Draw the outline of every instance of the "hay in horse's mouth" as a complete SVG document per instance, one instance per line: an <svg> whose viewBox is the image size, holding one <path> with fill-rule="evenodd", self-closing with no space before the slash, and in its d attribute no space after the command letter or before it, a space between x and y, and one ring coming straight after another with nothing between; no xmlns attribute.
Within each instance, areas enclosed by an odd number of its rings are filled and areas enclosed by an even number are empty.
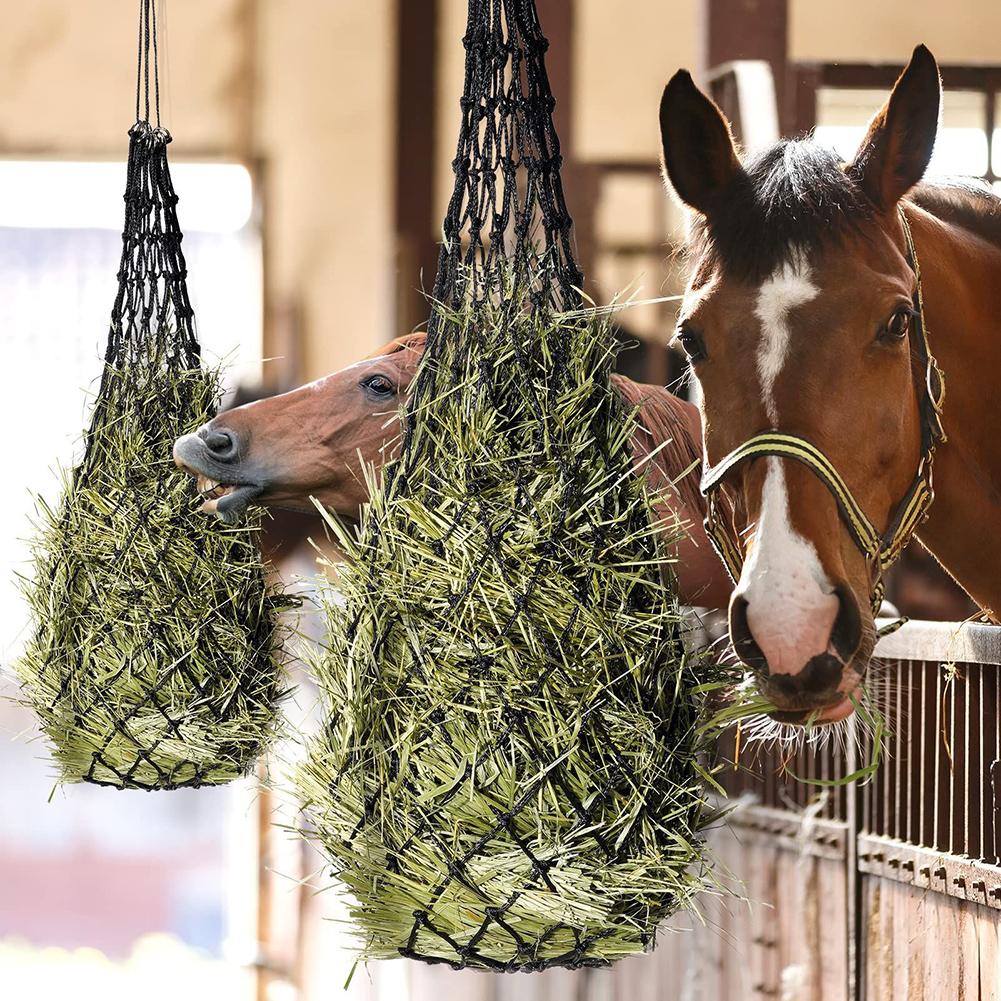
<svg viewBox="0 0 1001 1001"><path fill-rule="evenodd" d="M197 478L197 490L204 502L201 508L201 512L214 515L229 524L234 524L246 511L251 502L261 493L263 488L259 484L247 483L226 483L210 478L200 473Z"/></svg>
<svg viewBox="0 0 1001 1001"><path fill-rule="evenodd" d="M235 485L220 482L203 475L198 475L197 480L197 488L199 495L207 500L220 498L235 489Z"/></svg>

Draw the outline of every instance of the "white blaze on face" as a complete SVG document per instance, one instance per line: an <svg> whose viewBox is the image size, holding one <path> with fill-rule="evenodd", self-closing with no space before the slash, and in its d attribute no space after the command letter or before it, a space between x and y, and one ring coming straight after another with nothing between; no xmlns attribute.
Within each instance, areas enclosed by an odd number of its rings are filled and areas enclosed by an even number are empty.
<svg viewBox="0 0 1001 1001"><path fill-rule="evenodd" d="M775 674L797 674L814 655L827 651L839 603L812 543L801 536L791 524L785 472L782 460L768 456L765 481L762 490L761 507L749 558L745 561L736 593L747 601L747 624L754 639L768 663L769 672Z"/></svg>
<svg viewBox="0 0 1001 1001"><path fill-rule="evenodd" d="M785 365L790 337L789 313L793 309L809 302L819 294L819 290L810 280L811 270L802 255L796 255L792 262L784 263L759 289L755 313L761 324L761 336L756 360L766 411L773 426L777 425L778 417L774 394L775 381Z"/></svg>
<svg viewBox="0 0 1001 1001"><path fill-rule="evenodd" d="M784 460L768 457L760 507L750 557L745 561L736 592L747 601L747 623L772 673L798 674L812 657L826 651L840 605L812 543L800 535L791 524ZM782 266L760 287L754 312L762 325L756 360L764 405L772 426L780 426L774 390L776 381L785 366L790 338L789 311L814 299L820 291L811 281L809 266L801 258Z"/></svg>

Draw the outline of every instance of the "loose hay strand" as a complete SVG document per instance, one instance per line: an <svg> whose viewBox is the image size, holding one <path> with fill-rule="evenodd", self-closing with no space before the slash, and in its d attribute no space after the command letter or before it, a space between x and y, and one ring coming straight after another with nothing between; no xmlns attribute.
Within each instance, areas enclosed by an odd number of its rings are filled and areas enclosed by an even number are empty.
<svg viewBox="0 0 1001 1001"><path fill-rule="evenodd" d="M648 495L627 448L633 424L608 385L612 354L607 323L600 315L554 313L512 283L496 301L445 312L439 348L421 363L426 394L415 405L409 448L421 461L389 467L355 533L324 512L347 557L336 579L343 603L328 593L324 605L331 638L312 663L330 720L310 745L295 780L312 828L351 899L350 914L366 959L400 956L496 970L603 965L651 946L659 922L714 884L703 842L706 753L716 732L705 725L712 682L707 665L684 651L666 551L682 527L651 524Z"/></svg>

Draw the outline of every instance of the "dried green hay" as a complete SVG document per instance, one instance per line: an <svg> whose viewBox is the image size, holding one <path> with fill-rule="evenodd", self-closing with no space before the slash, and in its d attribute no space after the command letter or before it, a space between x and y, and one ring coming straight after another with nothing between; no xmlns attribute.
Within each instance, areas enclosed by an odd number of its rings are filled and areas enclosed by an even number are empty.
<svg viewBox="0 0 1001 1001"><path fill-rule="evenodd" d="M153 349L125 367L107 365L83 461L65 480L64 495L56 508L38 500L39 532L34 543L34 576L23 586L37 627L18 668L25 700L37 713L63 782L86 781L123 788L160 789L223 783L245 774L275 735L282 689L280 641L275 615L282 596L270 593L257 546L255 524L219 529L199 511L192 479L174 467L170 450L177 436L193 431L215 414L220 396L219 371L181 370L166 361L162 349Z"/></svg>
<svg viewBox="0 0 1001 1001"><path fill-rule="evenodd" d="M705 755L714 736L707 701L718 686L708 664L686 652L664 545L682 526L650 524L650 498L627 449L634 423L608 385L613 343L606 322L595 314L557 314L512 286L494 303L443 314L441 341L422 361L423 402L413 408L409 451L421 461L389 465L356 531L325 515L348 558L325 605L330 641L312 660L330 721L309 746L295 780L312 831L349 896L350 917L363 958L411 957L482 969L516 970L603 965L651 947L659 923L714 883L701 835L708 822Z"/></svg>

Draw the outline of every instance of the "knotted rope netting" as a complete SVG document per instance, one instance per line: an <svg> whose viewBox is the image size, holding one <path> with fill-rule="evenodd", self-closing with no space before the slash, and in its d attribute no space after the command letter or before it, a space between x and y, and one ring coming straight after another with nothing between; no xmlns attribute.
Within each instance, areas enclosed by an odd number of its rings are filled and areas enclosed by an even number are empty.
<svg viewBox="0 0 1001 1001"><path fill-rule="evenodd" d="M103 371L80 463L67 477L63 497L55 509L40 501L41 526L35 545L35 574L26 591L35 619L35 633L19 666L25 697L38 714L64 781L85 781L125 788L160 789L224 782L246 773L274 734L281 691L277 618L281 597L269 593L253 526L219 530L199 511L192 480L173 466L172 443L213 417L221 395L220 372L203 368L186 283L187 273L166 151L172 136L160 125L155 6L153 0L141 0L135 125L130 129L122 255Z"/></svg>
<svg viewBox="0 0 1001 1001"><path fill-rule="evenodd" d="M560 176L560 153L544 59L546 44L531 0L470 0L461 127L427 346L407 407L399 457L388 465L356 532L327 517L349 559L337 577L342 599L327 602L330 642L314 664L330 717L297 775L310 822L336 874L351 895L350 911L366 957L399 956L504 971L600 965L649 947L663 917L688 904L708 878L702 853L703 777L698 759L707 735L691 663L678 640L679 614L665 562L666 547L682 531L676 522L653 525L647 490L629 452L634 421L610 388L613 342L606 319L584 310Z"/></svg>

